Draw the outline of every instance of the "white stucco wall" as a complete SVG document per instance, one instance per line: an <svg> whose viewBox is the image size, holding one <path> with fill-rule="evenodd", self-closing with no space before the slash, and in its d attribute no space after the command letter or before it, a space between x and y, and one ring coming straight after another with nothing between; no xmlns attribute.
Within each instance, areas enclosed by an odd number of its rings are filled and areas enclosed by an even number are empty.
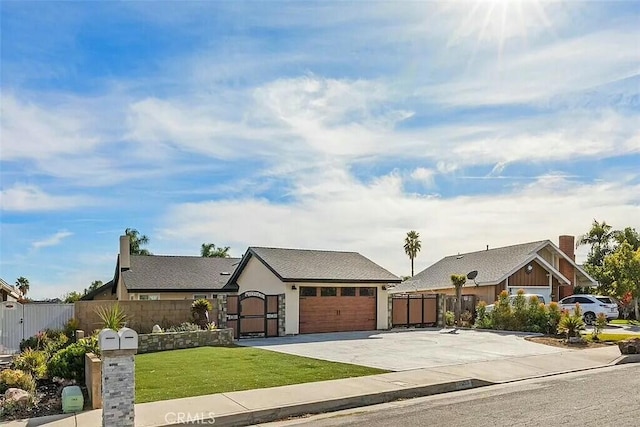
<svg viewBox="0 0 640 427"><path fill-rule="evenodd" d="M298 291L291 290L291 286L286 284L278 279L262 262L254 257L251 258L238 278L237 283L239 287L238 294L248 291L255 290L267 294L274 295L285 294L285 334L299 334L299 302Z"/></svg>

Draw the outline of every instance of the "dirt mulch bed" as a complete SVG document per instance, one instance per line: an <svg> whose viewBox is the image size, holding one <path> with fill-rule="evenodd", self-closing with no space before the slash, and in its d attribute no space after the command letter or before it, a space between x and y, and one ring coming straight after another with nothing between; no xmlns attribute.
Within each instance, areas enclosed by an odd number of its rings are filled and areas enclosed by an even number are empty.
<svg viewBox="0 0 640 427"><path fill-rule="evenodd" d="M604 347L611 345L607 343L591 342L580 343L572 344L567 342L565 338L561 338L553 336L540 336L536 337L526 337L525 339L529 341L541 344L557 347L572 349L584 349Z"/></svg>
<svg viewBox="0 0 640 427"><path fill-rule="evenodd" d="M39 380L36 389L34 405L26 408L18 408L8 413L2 414L2 420L6 421L24 419L60 414L62 413L61 396L62 389L64 385L59 384L49 380ZM86 409L87 398L86 387L81 387L84 396ZM0 396L0 405L3 399Z"/></svg>

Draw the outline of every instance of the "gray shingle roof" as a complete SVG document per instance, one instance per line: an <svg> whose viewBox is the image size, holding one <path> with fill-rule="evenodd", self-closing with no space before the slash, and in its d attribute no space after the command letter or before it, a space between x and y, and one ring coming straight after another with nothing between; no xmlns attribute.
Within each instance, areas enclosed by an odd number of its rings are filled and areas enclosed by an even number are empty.
<svg viewBox="0 0 640 427"><path fill-rule="evenodd" d="M248 254L254 254L265 263L277 275L284 281L323 281L346 282L372 282L395 283L401 282L399 278L382 267L357 252L348 252L313 250L274 248L249 247Z"/></svg>
<svg viewBox="0 0 640 427"><path fill-rule="evenodd" d="M479 271L475 281L480 284L487 283L496 283L547 243L552 243L547 240L533 242L503 247L457 255L447 256L411 278L392 289L394 293L421 290L451 288L450 275L455 274L461 274L465 275L474 270ZM473 281L467 280L466 286L474 286Z"/></svg>
<svg viewBox="0 0 640 427"><path fill-rule="evenodd" d="M197 290L218 290L224 287L241 259L235 258L211 258L191 256L143 256L131 255L131 268L123 273L125 287L129 290L162 290L166 291ZM224 275L220 273L229 273Z"/></svg>

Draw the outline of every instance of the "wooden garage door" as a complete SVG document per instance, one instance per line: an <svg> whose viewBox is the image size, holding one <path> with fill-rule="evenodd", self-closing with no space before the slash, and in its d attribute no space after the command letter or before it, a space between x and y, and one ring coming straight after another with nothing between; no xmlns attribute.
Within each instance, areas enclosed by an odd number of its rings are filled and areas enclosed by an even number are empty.
<svg viewBox="0 0 640 427"><path fill-rule="evenodd" d="M346 287L342 288L330 287L300 287L300 333L312 333L372 330L376 330L376 287Z"/></svg>

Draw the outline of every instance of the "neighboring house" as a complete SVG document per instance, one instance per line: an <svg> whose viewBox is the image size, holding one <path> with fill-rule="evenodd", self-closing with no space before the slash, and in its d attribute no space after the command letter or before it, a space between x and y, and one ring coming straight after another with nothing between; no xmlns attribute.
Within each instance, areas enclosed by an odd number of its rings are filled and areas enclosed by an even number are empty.
<svg viewBox="0 0 640 427"><path fill-rule="evenodd" d="M250 247L245 254L229 281L227 286L240 294L249 291L259 291L265 294L285 294L285 334L365 330L388 329L389 307L387 289L401 281L398 277L372 261L356 252Z"/></svg>
<svg viewBox="0 0 640 427"><path fill-rule="evenodd" d="M115 289L113 285L113 280L111 280L99 287L89 292L84 295L79 299L84 301L91 300L115 300L116 298Z"/></svg>
<svg viewBox="0 0 640 427"><path fill-rule="evenodd" d="M120 236L120 250L113 279L102 286L84 296L82 300L102 300L106 299L125 300L176 300L210 298L219 293L235 292L226 285L240 260L239 258L212 258L193 256L130 255L128 236Z"/></svg>
<svg viewBox="0 0 640 427"><path fill-rule="evenodd" d="M597 282L575 263L575 238L571 236L559 236L559 247L549 240L545 240L450 256L446 257L394 288L391 293L437 293L456 294L449 279L452 274L466 274L477 270L477 276L474 281L468 279L463 288L463 295L475 295L477 299L491 303L496 301L501 291L506 290L512 295L522 288L526 293L541 294L551 300L556 301L572 294L574 286L596 286Z"/></svg>
<svg viewBox="0 0 640 427"><path fill-rule="evenodd" d="M19 290L14 287L15 286L10 285L2 279L0 279L0 301L17 301L21 298L21 294Z"/></svg>

